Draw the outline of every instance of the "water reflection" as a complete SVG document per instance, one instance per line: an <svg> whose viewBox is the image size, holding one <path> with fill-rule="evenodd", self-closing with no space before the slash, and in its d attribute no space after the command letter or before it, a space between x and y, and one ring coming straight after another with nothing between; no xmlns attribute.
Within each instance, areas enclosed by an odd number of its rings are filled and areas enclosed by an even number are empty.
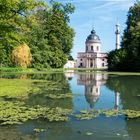
<svg viewBox="0 0 140 140"><path fill-rule="evenodd" d="M32 106L37 105L54 107L59 106L59 107L72 109L78 111L82 109L86 109L93 108L106 110L107 109L119 109L120 105L122 108L120 109L127 109L140 110L140 85L139 87L140 80L140 76L119 76L115 75L95 74L91 73L83 74L78 74L74 75L73 73L66 72L68 73L43 74L39 74L19 75L12 75L10 78L10 75L4 75L0 77L10 79L14 78L23 80L24 79L35 79L31 81L33 82L30 88L39 88L39 93L35 94L28 92L28 98L24 99L25 103ZM127 120L124 116L110 117L100 116L100 117L90 120L79 121L71 117L68 122L50 123L46 119L41 119L29 121L21 125L4 126L0 126L0 139L4 140L20 140L18 139L41 140L49 139L56 140L61 140L65 139L70 140L75 140L79 139L84 140L88 139L90 140L94 139L101 140L115 139L116 140L139 140L140 136L139 129L140 131L140 119ZM75 95L72 99L50 99L44 95L48 93L55 94L79 93L80 96ZM50 88L45 82L39 82L39 80L43 80L50 81L50 83L55 83L53 89L48 90L48 86ZM35 133L34 128L46 129L46 131L41 133ZM89 136L85 134L88 132L93 132L93 135ZM9 90L12 85L13 84L9 84ZM1 91L3 91L2 88L5 88L1 86ZM36 83L32 81L37 80Z"/></svg>
<svg viewBox="0 0 140 140"><path fill-rule="evenodd" d="M77 84L80 85L84 85L85 89L85 96L86 100L89 104L90 108L93 108L95 103L98 102L100 95L100 89L101 85L104 85L105 84L107 79L107 75L102 74L98 75L100 74L96 75L98 74L92 74L88 73L90 74L79 74L77 77Z"/></svg>
<svg viewBox="0 0 140 140"><path fill-rule="evenodd" d="M99 100L101 93L101 86L106 85L107 79L108 79L108 75L104 74L93 74L89 73L87 74L78 74L77 77L77 85L81 85L84 86L84 92L85 98L90 107L90 108L94 108L95 105ZM120 97L120 93L118 92L113 93L115 94L114 97L115 95L114 104L115 102L114 106L114 109L119 109Z"/></svg>
<svg viewBox="0 0 140 140"><path fill-rule="evenodd" d="M111 75L113 76L109 76L107 80L106 85L109 89L116 93L120 93L121 102L123 106L124 110L125 109L140 110L140 85L139 87L140 83L140 76L126 76L128 75L121 76L113 75L115 76Z"/></svg>
<svg viewBox="0 0 140 140"><path fill-rule="evenodd" d="M117 92L115 94L115 104L114 109L118 110L119 109L120 99L120 94L121 93Z"/></svg>

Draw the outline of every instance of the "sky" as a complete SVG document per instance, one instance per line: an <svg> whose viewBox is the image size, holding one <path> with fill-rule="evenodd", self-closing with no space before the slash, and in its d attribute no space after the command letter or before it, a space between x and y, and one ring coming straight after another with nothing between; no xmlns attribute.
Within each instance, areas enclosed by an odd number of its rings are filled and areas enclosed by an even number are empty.
<svg viewBox="0 0 140 140"><path fill-rule="evenodd" d="M115 49L115 29L116 29L115 25L118 23L120 24L121 34L122 37L123 33L123 32L126 26L127 14L130 7L134 5L135 1L136 0L56 0L54 1L65 3L71 3L76 7L75 12L71 15L70 16L70 26L74 29L75 33L74 41L73 44L73 48L71 52L72 56L76 59L77 57L77 53L80 52L84 52L85 50L85 42L87 37L90 33L93 27L93 25L96 32L96 34L100 36L101 42L101 51L104 52L108 52L114 49Z"/></svg>

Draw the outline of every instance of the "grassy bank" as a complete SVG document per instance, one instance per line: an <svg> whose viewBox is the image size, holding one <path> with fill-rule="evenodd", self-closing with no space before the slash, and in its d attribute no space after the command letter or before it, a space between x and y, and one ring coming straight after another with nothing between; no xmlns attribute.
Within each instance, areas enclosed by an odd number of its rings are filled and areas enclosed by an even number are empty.
<svg viewBox="0 0 140 140"><path fill-rule="evenodd" d="M66 71L70 72L74 71L81 72L85 72L90 71L88 72L99 71L104 71L108 69L104 69L90 68L65 68L51 69L45 69L47 68L39 69L40 70L33 68L28 68L14 67L1 67L0 70L0 72L4 72L17 73L40 73L55 72L68 72Z"/></svg>
<svg viewBox="0 0 140 140"><path fill-rule="evenodd" d="M67 68L63 69L65 68L53 69L47 69L45 68L38 70L34 68L26 68L14 67L16 68L12 67L1 67L0 70L1 73L24 73L22 74L26 73L24 74L28 73L26 74L31 73L36 73L34 74L40 73L38 74L42 73L40 74L47 73L63 73L61 72L72 73L82 74L89 73L95 73L108 74L123 75L140 75L140 72L125 72L109 71L106 69L89 68Z"/></svg>

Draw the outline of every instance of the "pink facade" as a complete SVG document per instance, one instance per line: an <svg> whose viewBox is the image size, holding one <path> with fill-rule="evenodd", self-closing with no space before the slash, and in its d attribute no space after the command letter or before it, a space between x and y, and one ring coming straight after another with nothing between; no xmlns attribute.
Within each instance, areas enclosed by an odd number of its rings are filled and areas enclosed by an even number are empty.
<svg viewBox="0 0 140 140"><path fill-rule="evenodd" d="M101 50L101 44L99 36L95 34L97 33L95 31L94 28L91 32L91 33L87 38L85 44L85 52L79 52L77 56L77 67L82 68L107 68L107 53L102 53Z"/></svg>

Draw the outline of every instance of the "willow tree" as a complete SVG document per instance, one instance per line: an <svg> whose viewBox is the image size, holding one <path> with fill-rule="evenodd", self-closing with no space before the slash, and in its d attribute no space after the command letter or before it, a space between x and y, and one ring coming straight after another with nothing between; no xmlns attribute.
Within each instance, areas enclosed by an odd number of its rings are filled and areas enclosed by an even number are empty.
<svg viewBox="0 0 140 140"><path fill-rule="evenodd" d="M17 48L12 51L12 55L11 58L12 56L12 61L14 65L15 66L19 66L25 68L29 67L31 64L32 56L31 55L30 48L25 44L23 44L17 47Z"/></svg>

